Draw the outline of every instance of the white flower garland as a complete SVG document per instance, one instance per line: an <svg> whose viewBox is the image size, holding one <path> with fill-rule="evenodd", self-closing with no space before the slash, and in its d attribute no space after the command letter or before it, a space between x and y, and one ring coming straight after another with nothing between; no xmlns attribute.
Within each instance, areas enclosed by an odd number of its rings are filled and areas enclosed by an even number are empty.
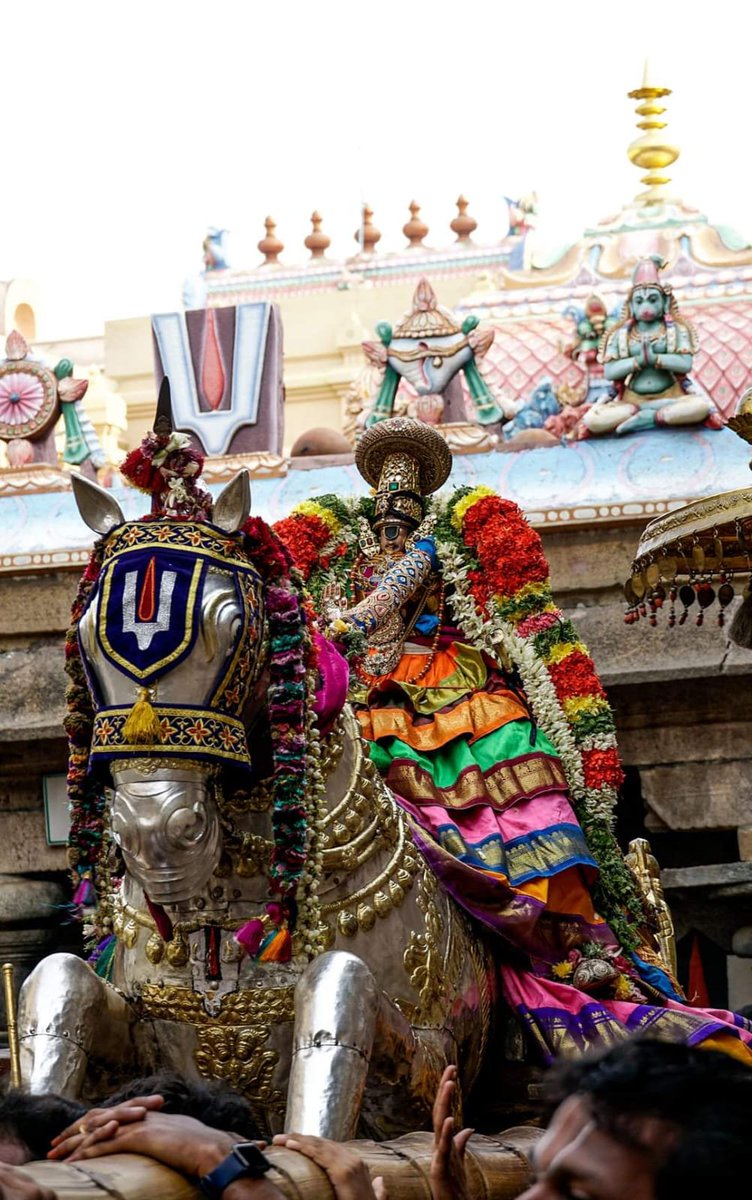
<svg viewBox="0 0 752 1200"><path fill-rule="evenodd" d="M314 667L307 672L306 685L307 698L305 724L305 733L307 750L305 758L307 780L305 808L308 836L306 861L298 883L297 893L298 915L295 937L301 951L309 958L315 957L325 949L326 928L322 923L318 891L323 871L323 855L321 843L326 795L326 783L321 768L321 742L313 704L316 686L316 671Z"/></svg>

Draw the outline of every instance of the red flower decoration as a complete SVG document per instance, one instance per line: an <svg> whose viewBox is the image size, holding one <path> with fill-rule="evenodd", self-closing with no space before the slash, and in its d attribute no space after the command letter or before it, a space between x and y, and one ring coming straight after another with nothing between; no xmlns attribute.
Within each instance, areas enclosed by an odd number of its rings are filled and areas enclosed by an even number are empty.
<svg viewBox="0 0 752 1200"><path fill-rule="evenodd" d="M292 556L294 564L307 581L312 569L320 560L320 551L331 539L331 532L325 521L314 514L294 514L275 523L274 530L284 543Z"/></svg>
<svg viewBox="0 0 752 1200"><path fill-rule="evenodd" d="M495 496L484 496L467 511L463 523L463 541L474 553L486 578L486 599L491 595L512 596L527 584L543 582L548 578L549 570L539 537L526 520L518 505Z"/></svg>
<svg viewBox="0 0 752 1200"><path fill-rule="evenodd" d="M596 749L582 751L582 760L586 787L596 789L607 787L618 789L624 781L624 775L616 748L604 750Z"/></svg>
<svg viewBox="0 0 752 1200"><path fill-rule="evenodd" d="M591 659L580 650L575 650L565 658L548 666L549 673L560 701L572 697L589 695L605 698L605 692Z"/></svg>
<svg viewBox="0 0 752 1200"><path fill-rule="evenodd" d="M282 541L261 517L249 517L242 529L245 539L245 550L259 571L269 580L276 579L287 575L293 563L291 555Z"/></svg>

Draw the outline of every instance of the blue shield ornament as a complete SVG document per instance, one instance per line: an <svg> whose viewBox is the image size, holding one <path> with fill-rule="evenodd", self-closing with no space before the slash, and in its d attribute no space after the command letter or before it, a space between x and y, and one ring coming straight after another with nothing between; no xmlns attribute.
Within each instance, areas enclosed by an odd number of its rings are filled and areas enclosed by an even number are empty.
<svg viewBox="0 0 752 1200"><path fill-rule="evenodd" d="M97 642L105 657L140 686L149 686L187 657L193 648L199 630L202 596L208 563L203 558L160 547L159 553L135 550L118 556L105 566L99 581L100 600L97 624Z"/></svg>

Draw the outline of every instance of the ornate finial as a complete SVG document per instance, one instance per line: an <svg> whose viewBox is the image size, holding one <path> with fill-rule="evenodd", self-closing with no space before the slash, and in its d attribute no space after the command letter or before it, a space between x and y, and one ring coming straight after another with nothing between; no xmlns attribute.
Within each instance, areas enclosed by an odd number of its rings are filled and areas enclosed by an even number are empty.
<svg viewBox="0 0 752 1200"><path fill-rule="evenodd" d="M659 118L667 110L659 102L662 98L671 94L671 89L657 87L652 84L649 63L646 59L641 87L629 93L629 98L640 101L635 110L640 119L637 127L645 132L630 144L627 151L630 161L641 169L646 169L647 173L641 180L649 189L635 198L637 202L644 205L664 202L667 198L661 189L671 180L661 173L679 157L679 147L672 145L660 131L666 128L667 123Z"/></svg>
<svg viewBox="0 0 752 1200"><path fill-rule="evenodd" d="M153 430L156 435L169 437L173 430L173 425L171 403L171 392L169 378L165 375L162 380L159 392Z"/></svg>
<svg viewBox="0 0 752 1200"><path fill-rule="evenodd" d="M456 201L458 215L450 222L450 227L456 235L456 242L463 244L470 244L473 233L477 227L477 222L467 212L469 201L461 194Z"/></svg>
<svg viewBox="0 0 752 1200"><path fill-rule="evenodd" d="M326 250L330 247L331 240L326 234L321 231L322 218L318 211L314 211L311 216L312 232L304 239L304 244L310 251L310 255L311 259L321 259L325 257Z"/></svg>
<svg viewBox="0 0 752 1200"><path fill-rule="evenodd" d="M423 239L428 235L428 226L419 218L420 210L420 206L414 199L409 206L409 210L411 214L411 218L403 227L403 232L409 243L409 248L414 249L422 248Z"/></svg>
<svg viewBox="0 0 752 1200"><path fill-rule="evenodd" d="M278 265L279 255L284 251L284 245L275 235L276 223L272 217L268 216L265 220L266 235L257 245L258 250L264 255L264 263L261 265Z"/></svg>
<svg viewBox="0 0 752 1200"><path fill-rule="evenodd" d="M362 210L361 225L354 235L355 240L359 243L362 254L374 254L376 243L381 239L381 232L372 224L373 211L368 204L364 204Z"/></svg>

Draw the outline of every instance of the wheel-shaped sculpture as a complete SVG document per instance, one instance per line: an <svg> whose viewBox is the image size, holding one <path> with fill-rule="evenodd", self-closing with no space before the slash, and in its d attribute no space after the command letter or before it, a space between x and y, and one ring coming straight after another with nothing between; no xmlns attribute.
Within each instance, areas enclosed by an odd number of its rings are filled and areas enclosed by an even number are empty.
<svg viewBox="0 0 752 1200"><path fill-rule="evenodd" d="M36 440L48 433L58 418L59 412L56 377L50 369L32 361L8 360L0 365L0 438L7 441L19 438Z"/></svg>

